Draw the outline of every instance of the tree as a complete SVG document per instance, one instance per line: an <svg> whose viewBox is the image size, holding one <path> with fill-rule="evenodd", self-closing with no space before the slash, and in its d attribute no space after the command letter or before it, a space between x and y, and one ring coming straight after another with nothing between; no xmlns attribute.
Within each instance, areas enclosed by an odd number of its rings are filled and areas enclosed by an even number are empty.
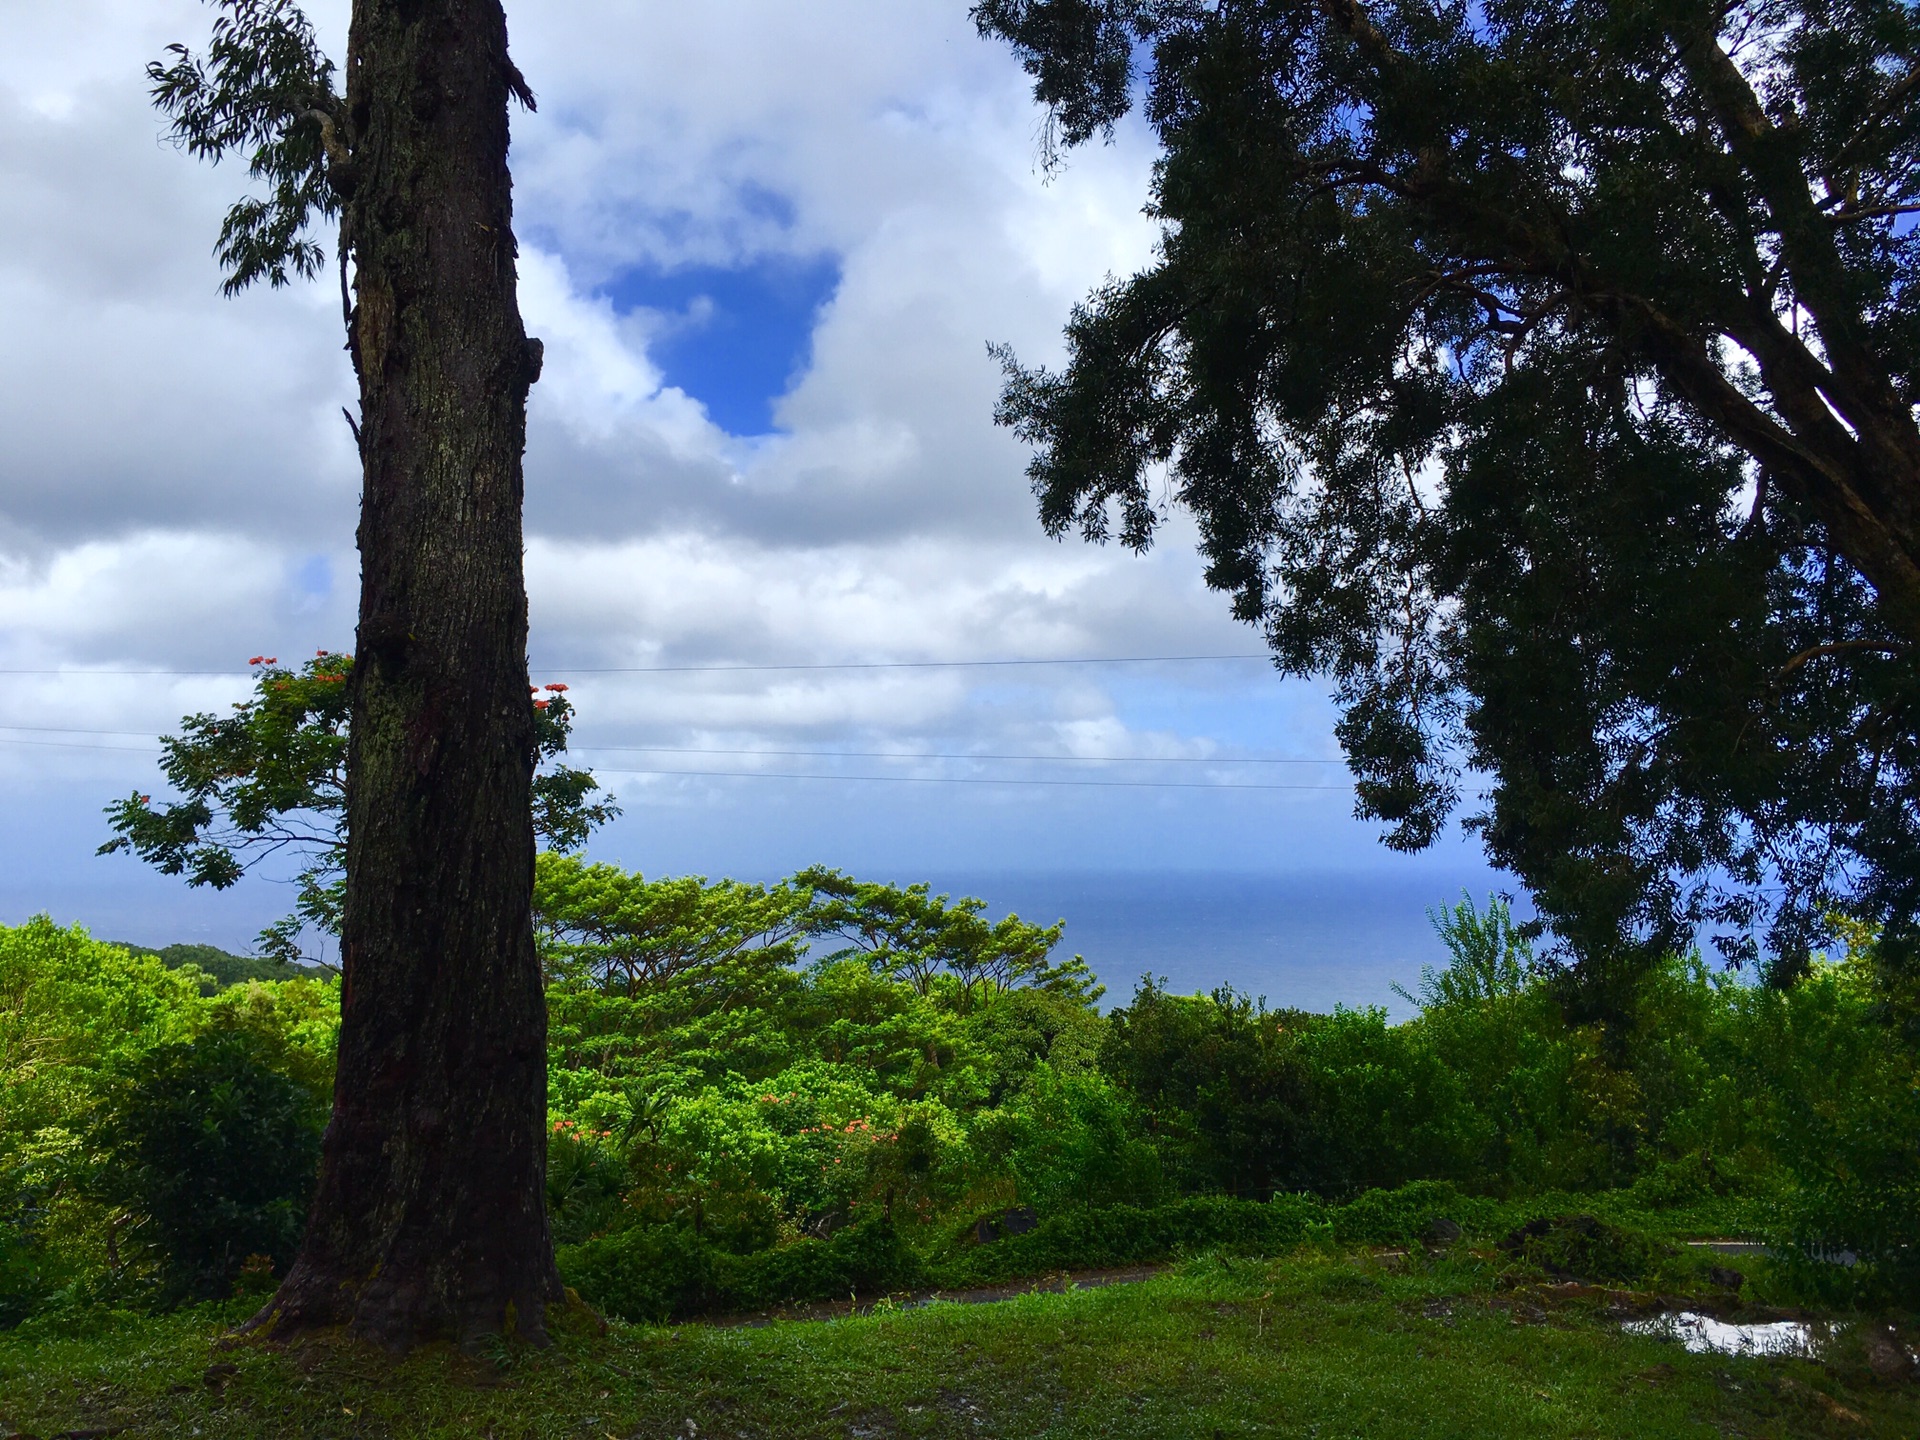
<svg viewBox="0 0 1920 1440"><path fill-rule="evenodd" d="M542 362L518 315L508 151L508 99L534 100L509 55L501 0L354 0L342 94L306 18L292 0L216 0L212 39L203 57L179 45L149 71L155 100L186 149L211 160L238 151L267 192L232 207L216 246L229 291L317 274L325 262L314 228L338 217L338 261L348 345L359 388L361 600L347 705L345 888L341 915L342 1013L338 1073L314 1202L299 1257L253 1328L272 1337L333 1325L397 1350L437 1335L544 1337L546 1306L563 1298L544 1209L545 1010L532 930L534 711L528 695L521 511L526 396Z"/></svg>
<svg viewBox="0 0 1920 1440"><path fill-rule="evenodd" d="M96 853L129 851L167 875L186 875L188 885L228 889L262 861L288 852L303 858L294 911L260 932L259 953L284 965L312 959L304 939L310 931L338 943L344 887L346 788L351 656L322 651L295 671L280 666L276 658L254 656L254 694L223 717L203 713L183 717L182 736L162 736L162 771L182 798L156 806L150 795L136 792L106 807L113 835ZM556 763L566 749L574 716L564 683L552 683L533 701L537 769L531 785L535 838L560 852L578 849L593 829L621 813L612 799L589 800L600 787L590 772Z"/></svg>
<svg viewBox="0 0 1920 1440"><path fill-rule="evenodd" d="M1489 782L1477 825L1492 859L1521 876L1576 967L1585 1001L1612 1013L1652 956L1688 945L1703 921L1736 964L1768 953L1775 978L1791 978L1834 910L1881 922L1892 954L1913 955L1920 895L1920 709L1920 236L1920 14L1902 0L1798 0L1437 3L1433 0L984 0L975 21L1017 48L1066 146L1112 129L1145 73L1143 111L1163 147L1151 194L1162 247L1148 270L1102 287L1070 319L1065 370L1009 368L1000 416L1037 447L1030 472L1045 527L1145 548L1174 500L1197 515L1209 582L1265 632L1282 670L1332 678L1361 815L1386 822L1389 846L1431 845L1470 783Z"/></svg>
<svg viewBox="0 0 1920 1440"><path fill-rule="evenodd" d="M829 868L815 867L797 873L790 883L809 895L811 903L806 920L809 935L843 939L845 947L822 958L827 962L858 957L876 973L908 984L918 995L940 994L964 1014L1019 986L1043 989L1091 1006L1105 993L1080 955L1059 963L1048 958L1066 930L1064 920L1043 928L1011 914L994 923L981 918L986 902L971 896L950 903L947 895L932 896L925 881L904 887L857 881Z"/></svg>
<svg viewBox="0 0 1920 1440"><path fill-rule="evenodd" d="M1049 957L1066 929L1064 921L1043 928L1010 915L994 923L983 919L984 900L931 895L925 882L904 887L857 881L835 870L814 866L770 887L692 876L652 880L608 864L589 865L565 855L546 855L537 866L535 905L542 950L555 979L581 980L631 998L668 985L726 989L734 963L744 956L789 967L807 957L824 967L849 958L925 997L937 996L963 1015L1016 988L1035 988L1090 1007L1105 993L1081 956L1058 962ZM813 943L837 941L842 947L812 956Z"/></svg>

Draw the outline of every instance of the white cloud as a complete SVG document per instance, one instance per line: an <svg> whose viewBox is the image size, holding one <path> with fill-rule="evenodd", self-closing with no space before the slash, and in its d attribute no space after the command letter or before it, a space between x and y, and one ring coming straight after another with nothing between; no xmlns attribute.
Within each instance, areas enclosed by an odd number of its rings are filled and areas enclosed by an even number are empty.
<svg viewBox="0 0 1920 1440"><path fill-rule="evenodd" d="M513 119L523 308L548 357L529 412L528 559L536 667L1194 653L1258 648L1200 583L1189 531L1178 523L1148 560L1040 535L1019 445L989 421L1000 378L984 344L1007 339L1028 359L1055 360L1067 308L1102 278L1145 261L1154 233L1140 213L1152 153L1138 128L1078 154L1057 178L1042 177L1027 79L1007 51L975 36L960 2L730 0L690 5L508 3L516 57L540 98L539 114ZM151 726L228 699L237 682L104 676L98 671L231 666L250 653L348 644L353 613L356 464L339 407L353 401L333 281L223 301L209 250L223 209L245 183L235 164L210 170L161 142L140 69L169 40L204 35L209 12L194 0L0 0L16 61L0 79L0 295L11 337L0 357L0 655L17 668L64 667L93 677L55 682L73 724ZM794 748L857 736L870 749L1017 749L1085 755L1202 755L1258 736L1218 734L1233 696L1272 691L1212 676L1204 686L1073 669L1009 674L956 670L595 678L579 684L583 733L601 742ZM747 440L724 432L654 359L664 317L617 313L601 291L632 267L823 257L838 264L839 284L818 314L806 367L774 409L779 434ZM884 793L864 804L879 834L927 797ZM6 719L36 712L50 692L24 677ZM345 0L315 6L323 39L341 43ZM752 831L757 800L714 811Z"/></svg>

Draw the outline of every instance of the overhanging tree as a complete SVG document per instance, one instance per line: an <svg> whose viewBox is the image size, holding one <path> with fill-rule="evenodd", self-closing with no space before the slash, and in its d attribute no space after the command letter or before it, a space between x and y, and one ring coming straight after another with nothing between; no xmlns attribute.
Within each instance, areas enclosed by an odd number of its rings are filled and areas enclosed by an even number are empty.
<svg viewBox="0 0 1920 1440"><path fill-rule="evenodd" d="M273 1337L337 1325L387 1347L490 1333L542 1338L547 1305L562 1299L544 1208L545 1012L532 932L534 715L527 680L521 508L526 396L542 361L518 314L508 154L508 98L534 103L509 55L501 0L354 0L342 93L303 13L287 0L215 0L215 31L203 57L178 46L150 70L155 100L188 150L211 159L238 151L267 190L232 207L217 243L228 291L318 274L326 260L312 230L335 217L348 346L360 389L362 591L351 679L339 1068L315 1200L300 1255L253 1327Z"/></svg>
<svg viewBox="0 0 1920 1440"><path fill-rule="evenodd" d="M1064 372L1010 368L1000 416L1038 447L1030 472L1046 528L1146 547L1173 500L1197 514L1209 581L1266 632L1282 669L1333 678L1361 810L1402 850L1430 845L1460 801L1463 770L1491 780L1479 825L1492 858L1521 876L1604 1009L1647 959L1709 923L1728 954L1789 978L1836 909L1885 926L1888 957L1911 956L1920 894L1920 670L1920 239L1920 13L1903 0L1481 0L984 0L975 21L1016 47L1066 146L1108 131L1138 98L1163 147L1150 204L1164 231L1153 266L1100 289L1071 318Z"/></svg>

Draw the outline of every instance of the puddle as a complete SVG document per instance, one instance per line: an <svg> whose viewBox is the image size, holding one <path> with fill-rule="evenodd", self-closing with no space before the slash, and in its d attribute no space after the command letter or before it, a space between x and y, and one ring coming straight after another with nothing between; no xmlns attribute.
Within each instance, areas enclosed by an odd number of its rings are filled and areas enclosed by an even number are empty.
<svg viewBox="0 0 1920 1440"><path fill-rule="evenodd" d="M1682 1312L1624 1324L1623 1329L1630 1333L1680 1341L1689 1352L1752 1356L1810 1358L1816 1353L1812 1327L1807 1322L1788 1320L1750 1324L1727 1323L1702 1314Z"/></svg>

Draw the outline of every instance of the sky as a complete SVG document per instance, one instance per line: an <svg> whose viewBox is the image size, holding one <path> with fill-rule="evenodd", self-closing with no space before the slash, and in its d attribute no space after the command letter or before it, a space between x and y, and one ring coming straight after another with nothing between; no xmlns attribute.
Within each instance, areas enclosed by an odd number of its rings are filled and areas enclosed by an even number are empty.
<svg viewBox="0 0 1920 1440"><path fill-rule="evenodd" d="M1097 932L1086 876L1264 876L1240 910L1339 879L1420 934L1424 907L1500 883L1457 835L1423 858L1393 856L1353 812L1323 685L1278 677L1202 577L1183 516L1147 556L1041 533L1017 440L991 422L1000 376L987 345L1007 341L1026 362L1058 362L1062 323L1089 288L1148 262L1157 232L1142 213L1154 152L1137 124L1043 172L1040 117L1013 56L974 33L961 0L508 2L512 50L541 103L512 121L522 309L547 358L530 403L526 511L532 678L571 686L577 751L625 807L589 853L645 872L769 879L816 862L875 878L1003 888L1043 907L1070 892ZM287 905L284 886L261 878L215 896L95 851L108 800L157 786L155 735L246 695L246 658L352 648L358 471L342 409L354 401L333 280L222 299L211 247L224 209L247 188L242 166L200 164L169 144L146 100L143 67L172 41L202 42L211 12L195 0L0 0L0 302L10 323L0 386L0 923L41 911L126 939L238 944ZM344 51L345 3L309 7L329 52Z"/></svg>

